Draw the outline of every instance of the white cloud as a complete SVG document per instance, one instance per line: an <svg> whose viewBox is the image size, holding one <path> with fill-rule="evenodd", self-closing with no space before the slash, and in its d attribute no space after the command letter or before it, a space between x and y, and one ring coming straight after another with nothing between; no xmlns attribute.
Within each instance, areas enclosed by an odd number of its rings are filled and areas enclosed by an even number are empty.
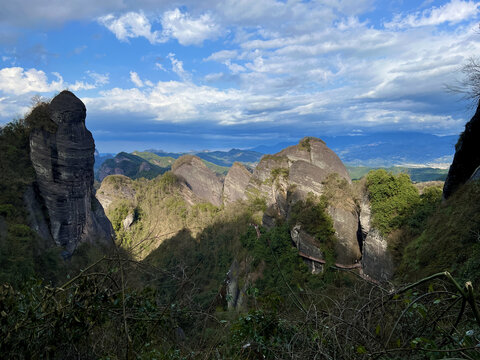
<svg viewBox="0 0 480 360"><path fill-rule="evenodd" d="M143 12L129 12L117 18L112 14L106 15L99 18L98 21L112 32L113 32L118 39L122 41L127 41L131 38L145 37L152 44L158 43L167 41L162 37L160 32L156 31L152 31L152 27L150 21Z"/></svg>
<svg viewBox="0 0 480 360"><path fill-rule="evenodd" d="M174 50L175 44L161 45L163 55L174 51L161 61L153 51L148 63L165 73L158 72L148 80L148 68L136 69L131 65L130 79L133 89L116 87L104 90L98 98L88 98L95 112L117 111L165 121L210 121L220 124L259 122L282 124L287 122L298 127L315 125L319 128L349 126L354 130L366 126L386 125L445 129L458 127L461 122L458 112L461 105L449 104L442 85L456 79L455 70L469 57L480 53L478 35L472 29L479 16L479 1L452 0L441 6L427 0L410 12L405 11L386 23L363 12L372 6L372 0L334 0L302 1L258 0L192 1L177 2L140 0L139 6L127 1L122 7L106 11L100 21L122 41L145 37L152 45L176 38L181 45L199 45L208 39L224 38L215 43L211 53ZM38 85L27 87L3 80L0 87L27 94L29 88L48 89L67 85L72 89L92 89L108 84L108 77L95 79L91 74L68 85L61 79L34 69L37 73L29 75ZM16 77L21 84L27 82L27 70L22 70ZM221 88L200 86L197 79L206 83L221 82ZM157 83L152 78L159 75L163 79L174 79ZM195 68L201 59L217 63L202 64ZM457 115L450 110L450 106L456 107ZM211 74L203 73L208 68Z"/></svg>
<svg viewBox="0 0 480 360"><path fill-rule="evenodd" d="M218 37L220 29L219 25L215 23L209 13L205 13L197 18L192 18L190 14L181 12L177 7L175 10L165 11L161 17L160 22L162 26L162 31L152 31L152 23L154 18L150 19L142 12L129 12L117 17L112 14L106 15L98 18L99 23L108 28L120 41L127 41L131 38L135 38L144 37L152 44L162 43L167 41L171 38L177 39L179 43L185 46L190 45L200 45L207 39L214 39Z"/></svg>
<svg viewBox="0 0 480 360"><path fill-rule="evenodd" d="M214 22L210 14L206 13L195 19L191 17L188 13L182 13L178 8L172 11L168 11L164 13L161 19L161 23L163 28L162 32L163 36L177 39L180 44L185 45L200 45L205 39L215 39L219 34L220 27Z"/></svg>
<svg viewBox="0 0 480 360"><path fill-rule="evenodd" d="M32 69L26 70L20 67L12 67L0 69L0 91L6 94L21 95L36 92L40 93L63 90L64 86L63 79L59 74L53 74L57 77L57 81L53 81L49 82L46 73L40 70Z"/></svg>
<svg viewBox="0 0 480 360"><path fill-rule="evenodd" d="M191 74L184 70L183 66L183 62L175 58L175 54L171 53L169 53L167 57L168 57L171 62L172 67L172 71L179 76L182 80L186 81L190 81L191 79Z"/></svg>
<svg viewBox="0 0 480 360"><path fill-rule="evenodd" d="M159 70L167 72L165 71L167 71L164 66L160 63L156 62L158 63L155 63L155 68Z"/></svg>
<svg viewBox="0 0 480 360"><path fill-rule="evenodd" d="M228 60L223 63L230 69L230 71L234 74L235 74L246 71L245 67L241 65L234 63Z"/></svg>
<svg viewBox="0 0 480 360"><path fill-rule="evenodd" d="M101 74L91 71L87 71L86 74L92 81L82 80L78 80L73 83L65 82L62 76L56 72L52 73L54 80L50 80L44 71L35 69L26 69L19 67L0 68L0 94L5 95L0 98L0 120L5 121L9 121L16 116L22 116L30 107L30 99L35 94L46 94L50 96L54 93L68 88L73 91L94 89L102 86L108 84L109 80L108 74Z"/></svg>
<svg viewBox="0 0 480 360"><path fill-rule="evenodd" d="M137 73L133 71L130 71L130 79L136 86L140 88L144 86L144 85L143 81L142 81Z"/></svg>
<svg viewBox="0 0 480 360"><path fill-rule="evenodd" d="M84 90L90 90L98 88L103 86L109 83L109 74L100 74L93 71L86 71L86 73L94 82L82 81L77 80L74 84L70 84L64 83L63 86L68 88L73 91ZM60 74L54 73L57 77L61 79Z"/></svg>
<svg viewBox="0 0 480 360"><path fill-rule="evenodd" d="M213 61L222 62L236 58L238 54L238 50L222 50L212 54L208 57L203 60L206 61Z"/></svg>
<svg viewBox="0 0 480 360"><path fill-rule="evenodd" d="M89 70L85 72L87 73L87 75L94 80L96 87L105 85L109 83L109 74L102 74L94 72L94 71Z"/></svg>
<svg viewBox="0 0 480 360"><path fill-rule="evenodd" d="M472 1L456 0L452 0L448 3L439 7L433 7L417 13L406 15L398 15L390 22L385 23L385 28L404 28L426 26L433 26L445 23L455 24L467 20L474 18L479 12L480 3L476 3Z"/></svg>

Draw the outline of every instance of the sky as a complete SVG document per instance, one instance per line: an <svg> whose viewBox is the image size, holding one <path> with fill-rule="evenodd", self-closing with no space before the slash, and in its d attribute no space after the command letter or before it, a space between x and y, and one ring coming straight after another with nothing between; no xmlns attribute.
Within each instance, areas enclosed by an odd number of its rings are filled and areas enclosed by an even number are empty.
<svg viewBox="0 0 480 360"><path fill-rule="evenodd" d="M414 131L439 135L459 134L473 113L472 104L446 89L462 81L461 67L480 53L480 1L465 0L425 1L397 0L182 0L47 0L0 0L0 125L27 114L34 96L50 98L64 89L74 92L87 106L87 126L93 134L98 151L111 153L153 148L168 151L244 148L297 140L305 136L360 135L385 131Z"/></svg>

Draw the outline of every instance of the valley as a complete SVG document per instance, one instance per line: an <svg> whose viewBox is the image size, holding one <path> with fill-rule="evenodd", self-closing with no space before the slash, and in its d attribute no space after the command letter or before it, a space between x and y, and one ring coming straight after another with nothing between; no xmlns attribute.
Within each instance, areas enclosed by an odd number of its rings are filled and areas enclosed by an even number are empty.
<svg viewBox="0 0 480 360"><path fill-rule="evenodd" d="M85 105L72 93L64 90L51 101L39 104L26 117L1 128L0 197L0 312L1 350L3 354L53 358L224 359L331 358L345 359L436 358L445 352L475 359L479 355L474 336L480 329L480 319L477 307L480 276L480 196L479 169L479 114L478 110L459 139L450 171L429 168L346 166L339 155L322 139L310 136L267 155L247 149L180 154L151 150L103 156L103 163L94 165L95 147L91 133L85 127Z"/></svg>

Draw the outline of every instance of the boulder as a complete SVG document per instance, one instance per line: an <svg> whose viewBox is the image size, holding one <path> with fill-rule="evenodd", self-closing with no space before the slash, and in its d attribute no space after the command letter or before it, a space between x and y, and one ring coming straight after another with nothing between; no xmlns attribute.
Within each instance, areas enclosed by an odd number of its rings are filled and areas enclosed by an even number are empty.
<svg viewBox="0 0 480 360"><path fill-rule="evenodd" d="M133 223L135 218L133 213L129 213L126 217L122 222L123 228L125 231L128 230Z"/></svg>

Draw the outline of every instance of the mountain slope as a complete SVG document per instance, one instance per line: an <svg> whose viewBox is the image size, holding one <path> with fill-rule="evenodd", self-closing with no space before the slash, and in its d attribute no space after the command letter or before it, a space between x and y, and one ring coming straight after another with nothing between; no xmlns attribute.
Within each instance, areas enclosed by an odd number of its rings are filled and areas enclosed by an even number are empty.
<svg viewBox="0 0 480 360"><path fill-rule="evenodd" d="M146 160L139 156L123 152L121 152L112 159L109 159L104 162L98 171L97 178L101 181L109 175L117 174L124 175L133 179L144 177L150 179L155 177L167 171L170 167L161 167Z"/></svg>

